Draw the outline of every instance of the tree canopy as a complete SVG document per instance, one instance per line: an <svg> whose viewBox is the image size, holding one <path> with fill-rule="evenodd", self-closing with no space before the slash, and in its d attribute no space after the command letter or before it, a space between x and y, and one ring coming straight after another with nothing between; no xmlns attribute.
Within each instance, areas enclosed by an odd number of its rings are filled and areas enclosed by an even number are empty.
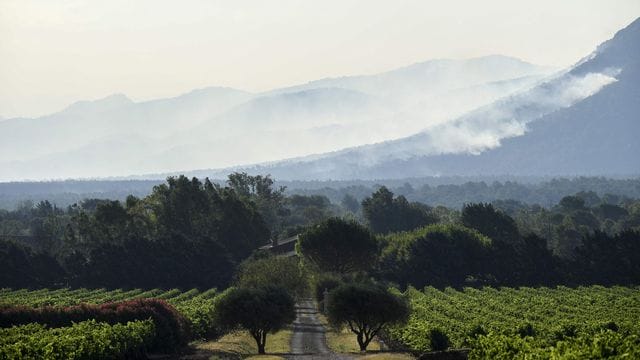
<svg viewBox="0 0 640 360"><path fill-rule="evenodd" d="M438 224L429 226L410 232L389 235L384 239L385 247L383 251L380 265L380 270L386 277L403 285L410 284L417 287L422 287L426 285L439 286L459 286L471 279L482 279L489 271L487 258L490 253L492 243L490 239L476 231L460 225L446 224Z"/></svg>
<svg viewBox="0 0 640 360"><path fill-rule="evenodd" d="M372 284L352 283L339 286L329 293L328 316L330 322L335 326L347 326L349 330L355 334L361 351L365 351L372 339L387 325L404 322L408 319L409 311L409 306L403 298L390 292L383 287Z"/></svg>
<svg viewBox="0 0 640 360"><path fill-rule="evenodd" d="M319 267L322 271L344 273L365 270L371 267L376 258L378 246L375 237L363 226L352 220L345 220L338 218L330 218L310 228L300 235L298 246L303 256Z"/></svg>
<svg viewBox="0 0 640 360"><path fill-rule="evenodd" d="M369 197L365 198L362 202L362 210L369 227L374 233L381 234L385 234L393 232L406 231L437 222L437 218L430 212L430 209L423 204L408 202L404 196L399 196L395 198L393 193L383 186Z"/></svg>
<svg viewBox="0 0 640 360"><path fill-rule="evenodd" d="M258 288L229 288L216 299L214 314L217 324L227 331L240 328L248 331L256 342L259 354L264 354L267 336L268 333L274 333L295 320L294 300L284 288L269 286Z"/></svg>
<svg viewBox="0 0 640 360"><path fill-rule="evenodd" d="M309 282L307 270L300 264L300 259L296 257L269 256L255 259L251 258L245 261L240 266L236 278L236 282L239 287L244 287L257 288L269 285L281 287L285 289L293 296L302 297L308 290Z"/></svg>

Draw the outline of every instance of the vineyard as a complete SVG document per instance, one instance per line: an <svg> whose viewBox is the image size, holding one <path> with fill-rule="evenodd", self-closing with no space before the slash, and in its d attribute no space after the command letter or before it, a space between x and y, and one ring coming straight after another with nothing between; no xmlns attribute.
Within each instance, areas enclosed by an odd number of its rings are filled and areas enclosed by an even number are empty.
<svg viewBox="0 0 640 360"><path fill-rule="evenodd" d="M441 330L449 339L451 347L471 349L469 356L473 359L505 359L522 358L525 353L530 359L561 358L572 359L614 357L640 358L640 288L590 286L575 288L485 288L481 289L465 288L461 291L448 288L442 291L428 286L423 292L410 288L404 294L411 304L412 312L408 324L390 329L388 335L392 341L403 344L413 351L422 352L431 350L430 333L433 329Z"/></svg>
<svg viewBox="0 0 640 360"><path fill-rule="evenodd" d="M111 290L99 289L17 290L1 289L0 294L0 359L68 359L81 358L85 359L134 358L148 350L171 350L184 345L184 341L210 336L215 330L212 312L217 291L213 289L202 292L196 289L181 291L177 289L167 290Z"/></svg>
<svg viewBox="0 0 640 360"><path fill-rule="evenodd" d="M426 288L421 292L411 287L402 294L409 301L412 311L408 324L390 328L386 334L387 340L417 353L432 351L434 347L432 332L437 330L448 338L448 347L469 349L469 359L535 359L640 358L640 288L591 286L574 288L465 288L461 290ZM217 290L111 290L99 289L17 290L1 289L0 294L0 358L12 359L137 358L163 344L184 345L176 328L185 324L186 341L215 335L213 308Z"/></svg>
<svg viewBox="0 0 640 360"><path fill-rule="evenodd" d="M92 359L133 358L138 357L154 334L154 325L151 320L139 321L110 325L90 320L67 327L49 329L42 325L33 323L28 325L18 326L0 330L0 358L9 360L28 359Z"/></svg>

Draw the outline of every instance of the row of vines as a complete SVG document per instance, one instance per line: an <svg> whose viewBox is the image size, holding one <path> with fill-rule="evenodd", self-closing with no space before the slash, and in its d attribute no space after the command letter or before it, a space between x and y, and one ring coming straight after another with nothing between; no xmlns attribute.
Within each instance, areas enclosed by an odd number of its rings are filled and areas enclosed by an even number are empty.
<svg viewBox="0 0 640 360"><path fill-rule="evenodd" d="M184 345L184 341L214 336L216 330L213 317L214 300L217 294L215 289L204 291L194 289L186 291L153 289L149 290L62 289L18 290L0 289L0 359L84 359L143 358L147 351L173 351Z"/></svg>
<svg viewBox="0 0 640 360"><path fill-rule="evenodd" d="M142 357L144 349L154 336L154 324L151 320L137 321L111 325L93 320L89 320L84 322L76 323L71 326L58 328L50 328L36 323L8 328L0 329L0 358L9 360L30 359L99 359L132 358Z"/></svg>
<svg viewBox="0 0 640 360"><path fill-rule="evenodd" d="M442 291L428 286L422 292L410 287L404 294L413 309L407 325L393 327L388 332L389 340L401 344L416 352L432 351L432 332L444 333L450 347L471 349L468 356L472 359L510 359L517 358L538 359L556 358L560 359L603 358L609 357L640 358L640 288L591 286L574 288L466 288L459 290L448 288Z"/></svg>

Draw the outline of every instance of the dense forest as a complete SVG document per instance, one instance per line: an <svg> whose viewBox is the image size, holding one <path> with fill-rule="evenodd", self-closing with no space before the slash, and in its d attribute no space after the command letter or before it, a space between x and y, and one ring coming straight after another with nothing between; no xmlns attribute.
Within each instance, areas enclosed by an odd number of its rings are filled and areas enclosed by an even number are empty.
<svg viewBox="0 0 640 360"><path fill-rule="evenodd" d="M347 195L351 195L360 201L384 185L393 192L408 199L436 206L440 205L453 208L459 208L467 202L491 202L497 200L514 200L531 205L536 204L547 207L560 201L563 197L582 191L592 191L600 195L608 194L631 198L640 198L640 177L624 178L583 177L569 178L519 177L484 177L433 177L377 180L373 181L360 180L340 181L280 181L274 178L276 186L285 188L285 195L321 195L327 197L332 203L338 203ZM86 199L107 199L124 201L130 195L145 197L151 194L154 186L162 184L163 180L67 180L65 181L19 182L0 183L0 209L13 210L19 207L46 200L62 209ZM226 179L211 179L212 182L224 186Z"/></svg>
<svg viewBox="0 0 640 360"><path fill-rule="evenodd" d="M67 207L59 207L46 200L35 204L26 202L14 210L0 210L0 287L74 286L118 288L223 287L229 284L237 267L259 247L275 239L300 234L328 219L339 218L354 222L373 234L375 242L370 271L376 277L402 286L444 286L590 284L632 284L640 277L640 200L626 196L590 191L578 191L552 204L531 204L516 200L470 201L460 207L435 206L431 203L410 200L419 196L398 195L386 187L378 187L363 197L345 193L338 203L320 194L291 194L268 177L234 173L223 184L180 177L169 178L145 197L127 196L125 200L85 199ZM473 185L469 183L455 187L440 185L453 193ZM556 186L567 191L565 182L557 181ZM499 186L478 186L478 192ZM416 194L432 187L424 185Z"/></svg>

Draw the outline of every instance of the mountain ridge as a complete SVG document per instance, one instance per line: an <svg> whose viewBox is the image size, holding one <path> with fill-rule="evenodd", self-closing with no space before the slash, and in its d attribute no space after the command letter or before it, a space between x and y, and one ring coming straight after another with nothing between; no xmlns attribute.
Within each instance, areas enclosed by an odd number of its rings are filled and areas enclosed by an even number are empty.
<svg viewBox="0 0 640 360"><path fill-rule="evenodd" d="M495 146L474 151L441 152L422 155L417 151L433 137L433 131L424 131L404 138L316 155L263 164L209 171L214 176L233 170L246 171L252 173L271 173L275 178L306 180L331 180L384 178L390 173L395 178L447 175L604 175L612 173L637 174L640 170L640 147L635 139L640 133L638 117L640 111L640 19L637 19L598 47L590 54L554 78L520 94L512 95L455 120L448 125L459 131L465 130L455 125L472 125L480 129L488 124L486 115L502 108L521 121L506 122L517 127L496 140ZM567 103L557 102L559 92L554 86L576 101ZM530 101L537 95L545 95L543 103ZM407 147L406 156L400 156ZM560 85L573 84L574 88Z"/></svg>
<svg viewBox="0 0 640 360"><path fill-rule="evenodd" d="M123 176L134 173L152 173L217 166L224 167L242 163L272 161L380 141L412 133L431 123L445 122L459 114L504 95L532 85L548 74L539 72L541 67L508 57L491 57L470 62L505 61L514 64L509 74L492 70L498 65L486 64L473 68L457 73L463 66L436 74L440 80L455 75L444 87L429 80L429 75L422 81L409 83L407 78L380 78L373 75L367 79L375 79L369 92L347 86L312 86L296 91L250 93L230 88L214 87L193 90L175 97L136 102L121 94L114 94L101 99L77 102L59 112L34 119L16 119L0 122L0 181L26 179L82 177ZM402 96L390 97L378 91L392 85L404 87ZM113 143L117 139L118 148L131 149L129 154L107 150L104 144ZM90 161L92 172L74 168ZM413 68L420 68L421 64L413 64ZM431 104L428 108L423 107L424 102Z"/></svg>

